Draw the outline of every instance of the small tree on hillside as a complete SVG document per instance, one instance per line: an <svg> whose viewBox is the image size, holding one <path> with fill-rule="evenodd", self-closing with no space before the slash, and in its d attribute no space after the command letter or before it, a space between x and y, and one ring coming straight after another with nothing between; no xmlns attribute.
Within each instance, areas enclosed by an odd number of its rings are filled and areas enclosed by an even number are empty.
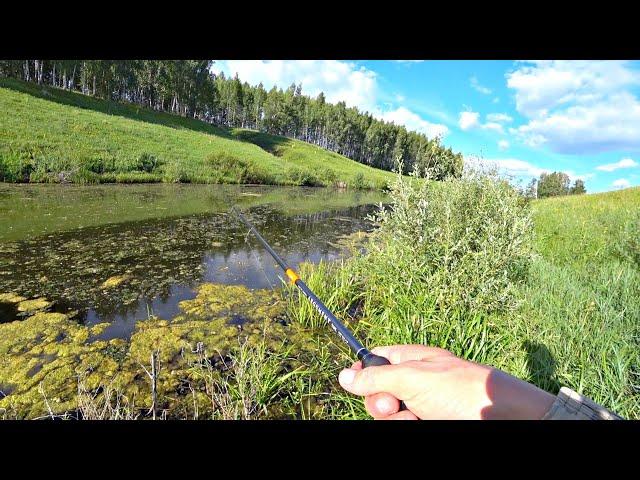
<svg viewBox="0 0 640 480"><path fill-rule="evenodd" d="M549 174L545 173L542 173L538 181L537 194L538 198L543 198L555 196L567 195L570 190L570 180L568 175L563 172L554 172Z"/></svg>
<svg viewBox="0 0 640 480"><path fill-rule="evenodd" d="M583 180L577 179L572 187L570 193L573 194L582 194L586 193L586 189Z"/></svg>
<svg viewBox="0 0 640 480"><path fill-rule="evenodd" d="M526 189L524 193L526 198L532 199L536 199L537 197L537 179L533 177L527 186Z"/></svg>

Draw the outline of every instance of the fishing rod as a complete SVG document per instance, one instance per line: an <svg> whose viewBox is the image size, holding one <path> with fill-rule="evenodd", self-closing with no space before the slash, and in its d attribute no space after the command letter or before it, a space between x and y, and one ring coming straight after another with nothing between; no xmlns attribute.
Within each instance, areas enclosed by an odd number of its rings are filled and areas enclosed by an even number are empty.
<svg viewBox="0 0 640 480"><path fill-rule="evenodd" d="M233 206L231 209L250 230L270 254L282 269L293 284L300 290L316 309L342 341L346 343L359 360L361 360L363 368L374 366L390 365L389 360L384 357L373 354L358 341L344 324L340 322L324 304L300 278L296 272L286 264L282 258L277 254L249 221Z"/></svg>

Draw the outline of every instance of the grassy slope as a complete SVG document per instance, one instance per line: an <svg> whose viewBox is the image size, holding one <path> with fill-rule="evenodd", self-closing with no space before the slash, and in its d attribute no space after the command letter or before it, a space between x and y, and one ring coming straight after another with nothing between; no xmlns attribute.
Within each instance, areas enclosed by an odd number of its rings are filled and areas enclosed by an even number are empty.
<svg viewBox="0 0 640 480"><path fill-rule="evenodd" d="M522 292L524 302L519 316L502 320L507 342L520 349L506 350L502 360L504 368L554 393L562 386L567 386L590 397L628 418L640 418L640 398L638 389L640 366L638 342L640 326L640 265L632 257L639 245L633 245L633 232L640 228L640 187L610 193L555 198L536 201L533 206L536 235L535 246L540 256L533 264L529 281Z"/></svg>
<svg viewBox="0 0 640 480"><path fill-rule="evenodd" d="M110 171L101 181L173 181L180 177L183 181L210 183L241 183L248 179L262 183L281 184L331 184L341 180L352 186L379 187L392 177L390 173L372 168L304 142L261 134L261 139L277 145L277 156L253 143L255 135L246 131L217 128L200 121L157 112L131 105L123 105L49 87L31 84L11 79L0 79L0 165L31 164L39 172L56 172L89 168L90 164L107 167ZM154 155L164 164L150 173L138 172L138 160L142 154ZM258 174L244 175L246 168L219 163L220 156L249 164L248 168ZM71 177L78 181L96 181L92 174ZM31 175L31 180L43 181L43 175L36 173ZM212 155L218 156L212 160L206 159Z"/></svg>

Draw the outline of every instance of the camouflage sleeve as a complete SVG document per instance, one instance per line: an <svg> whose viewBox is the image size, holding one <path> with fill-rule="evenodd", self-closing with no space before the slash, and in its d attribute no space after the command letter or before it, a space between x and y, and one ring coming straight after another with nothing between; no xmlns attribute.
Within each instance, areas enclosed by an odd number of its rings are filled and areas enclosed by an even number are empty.
<svg viewBox="0 0 640 480"><path fill-rule="evenodd" d="M589 399L566 387L562 387L549 411L544 415L543 420L622 420L623 418L613 413Z"/></svg>

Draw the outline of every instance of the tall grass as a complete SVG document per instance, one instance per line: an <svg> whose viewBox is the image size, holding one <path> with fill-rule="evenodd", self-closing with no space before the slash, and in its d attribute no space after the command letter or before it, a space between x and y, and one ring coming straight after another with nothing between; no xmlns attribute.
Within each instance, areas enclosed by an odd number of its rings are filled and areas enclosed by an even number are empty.
<svg viewBox="0 0 640 480"><path fill-rule="evenodd" d="M306 372L300 368L286 371L284 367L291 348L284 345L275 351L270 350L265 341L250 343L246 340L240 341L239 346L226 356L217 355L219 365L215 365L208 353L203 350L197 350L197 358L190 364L191 380L195 386L202 385L210 402L211 418L229 420L239 419L248 420L284 415L281 403L287 403L286 391L293 378ZM194 418L199 418L198 410L196 406Z"/></svg>
<svg viewBox="0 0 640 480"><path fill-rule="evenodd" d="M640 418L640 329L640 270L637 263L638 211L640 204L640 189L624 193L556 199L528 204L512 187L491 173L470 172L463 177L433 184L398 178L391 192L391 207L377 216L380 227L367 246L369 253L338 264L303 268L303 277L339 316L347 319L369 346L402 343L418 343L445 348L464 358L493 365L554 393L564 384L628 418ZM349 396L329 382L324 387L333 391L330 402L331 418L365 418L360 399ZM288 303L292 318L303 325L317 326L322 322L303 299L292 294ZM341 365L321 364L334 375L350 361L345 353Z"/></svg>

